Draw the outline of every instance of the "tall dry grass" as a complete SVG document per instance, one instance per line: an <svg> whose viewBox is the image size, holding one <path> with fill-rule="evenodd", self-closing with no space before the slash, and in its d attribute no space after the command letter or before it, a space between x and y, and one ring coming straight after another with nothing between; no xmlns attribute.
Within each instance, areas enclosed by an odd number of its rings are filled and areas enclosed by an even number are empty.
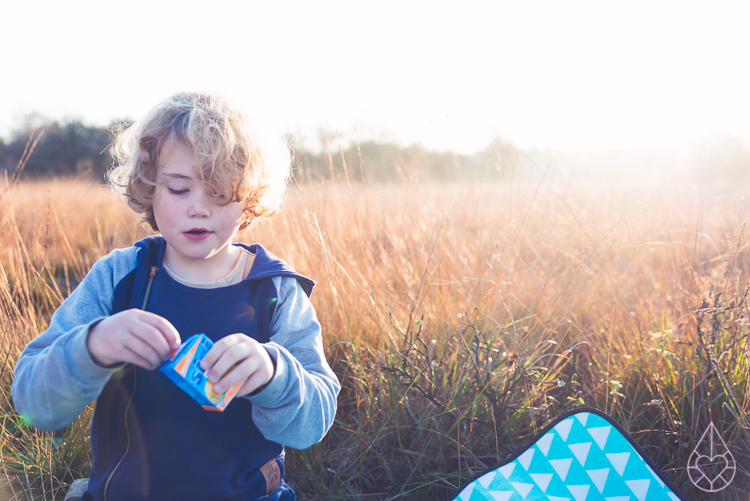
<svg viewBox="0 0 750 501"><path fill-rule="evenodd" d="M739 463L733 486L712 499L747 499L749 458L746 413L750 404L747 333L748 254L743 217L749 211L740 191L730 187L611 187L579 183L557 187L546 178L538 184L463 185L433 184L348 185L323 183L292 186L286 209L269 225L255 227L242 238L261 243L318 283L312 299L321 322L328 359L343 383L336 422L324 441L308 450L288 452L288 479L303 499L445 499L473 474L502 460L555 416L581 404L602 409L616 418L689 497L693 494L685 469L689 455L710 419L721 431ZM2 428L3 466L14 487L37 499L59 498L72 478L87 475L89 410L68 429L52 434L31 430L13 413L9 396L13 365L24 345L45 328L49 315L96 259L147 234L105 188L80 182L54 180L0 188L0 266Z"/></svg>

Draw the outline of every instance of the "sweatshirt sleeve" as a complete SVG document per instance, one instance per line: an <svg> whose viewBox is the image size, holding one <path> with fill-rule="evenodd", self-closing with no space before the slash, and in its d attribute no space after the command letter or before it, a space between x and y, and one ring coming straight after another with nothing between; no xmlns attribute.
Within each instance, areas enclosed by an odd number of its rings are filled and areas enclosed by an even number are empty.
<svg viewBox="0 0 750 501"><path fill-rule="evenodd" d="M98 397L114 370L101 367L92 361L86 345L86 338L89 330L94 324L110 315L116 286L122 278L136 267L136 248L114 251L97 261L81 283L52 315L48 329L28 344L16 362L15 375L11 390L15 409L27 423L43 431L59 429L73 422L87 405Z"/></svg>
<svg viewBox="0 0 750 501"><path fill-rule="evenodd" d="M270 342L264 345L276 362L276 369L273 377L266 387L257 394L247 397L253 404L252 416L255 423L267 439L298 449L304 449L320 441L325 436L335 417L340 383L326 361L322 345L321 327L312 304L296 279L292 277L278 277L273 279L278 291L278 302L271 324Z"/></svg>

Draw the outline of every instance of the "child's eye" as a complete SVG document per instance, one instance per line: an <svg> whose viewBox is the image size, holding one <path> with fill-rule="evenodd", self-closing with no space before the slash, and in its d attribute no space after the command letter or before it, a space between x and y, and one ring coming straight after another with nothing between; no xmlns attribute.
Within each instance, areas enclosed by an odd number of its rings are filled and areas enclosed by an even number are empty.
<svg viewBox="0 0 750 501"><path fill-rule="evenodd" d="M177 190L169 188L168 189L168 190L170 194L179 195L186 193L187 193L188 190Z"/></svg>

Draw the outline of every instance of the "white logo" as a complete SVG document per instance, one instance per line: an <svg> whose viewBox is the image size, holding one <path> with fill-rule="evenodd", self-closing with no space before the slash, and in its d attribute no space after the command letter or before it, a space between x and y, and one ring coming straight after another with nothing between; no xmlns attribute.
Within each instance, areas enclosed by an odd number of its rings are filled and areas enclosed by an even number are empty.
<svg viewBox="0 0 750 501"><path fill-rule="evenodd" d="M733 480L736 469L735 460L712 421L693 451L688 462L688 471L690 479L696 487L706 492L718 492L727 487Z"/></svg>

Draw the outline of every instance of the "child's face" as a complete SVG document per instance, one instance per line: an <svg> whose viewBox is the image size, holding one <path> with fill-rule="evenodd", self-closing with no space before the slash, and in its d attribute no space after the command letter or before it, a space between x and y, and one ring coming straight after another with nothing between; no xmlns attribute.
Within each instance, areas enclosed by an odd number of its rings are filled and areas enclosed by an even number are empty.
<svg viewBox="0 0 750 501"><path fill-rule="evenodd" d="M229 245L239 228L242 216L242 203L233 202L225 206L218 206L208 195L202 182L197 179L193 171L196 162L193 152L187 147L168 140L161 148L157 170L156 185L153 198L153 212L157 225L168 245L167 254L170 266L178 267L183 271L200 271L220 270L232 265Z"/></svg>

